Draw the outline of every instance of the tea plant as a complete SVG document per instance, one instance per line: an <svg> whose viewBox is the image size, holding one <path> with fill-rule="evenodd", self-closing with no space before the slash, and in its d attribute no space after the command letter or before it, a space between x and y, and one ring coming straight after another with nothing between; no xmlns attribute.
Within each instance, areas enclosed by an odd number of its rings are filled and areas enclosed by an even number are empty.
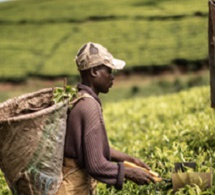
<svg viewBox="0 0 215 195"><path fill-rule="evenodd" d="M196 162L198 172L209 172L215 168L215 147L214 143L215 133L215 112L210 108L209 91L209 87L198 87L178 93L154 97L142 98L135 98L119 102L109 102L103 105L104 109L104 117L108 135L111 146L141 159L149 165L153 171L158 172L160 176L167 180L155 184L151 184L147 186L139 186L129 181L125 181L122 191L117 191L112 187L108 187L100 182L97 189L99 195L129 195L133 194L140 195L193 195L211 195L215 194L215 188L212 184L212 187L204 190L197 185L191 186L186 186L176 192L173 191L170 180L174 167L174 163L179 162ZM6 184L1 174L1 179L0 192L10 193ZM215 182L213 178L213 183Z"/></svg>
<svg viewBox="0 0 215 195"><path fill-rule="evenodd" d="M177 1L158 1L120 0L101 1L94 3L86 0L78 1L62 0L64 1L34 1L18 0L0 4L0 34L1 32L0 40L1 44L0 51L0 80L25 80L29 75L33 75L46 77L64 75L78 75L77 69L73 60L79 47L89 41L98 42L105 46L116 56L126 61L128 70L132 69L133 66L165 65L174 64L176 59L185 59L191 63L200 60L207 59L208 55L207 38L207 28L208 22L207 18L208 6L207 1L185 0Z"/></svg>
<svg viewBox="0 0 215 195"><path fill-rule="evenodd" d="M214 111L210 108L209 91L208 87L200 87L174 94L157 97L151 97L143 99L135 98L129 101L122 101L118 103L107 104L104 109L104 113L111 145L125 152L138 157L149 164L153 170L157 172L164 178L171 178L171 174L174 168L174 163L179 162L197 162L197 171L202 172L210 172L210 168L214 169L214 148L213 141L215 137L214 124L215 115ZM156 185L144 186L137 186L129 182L124 185L123 191L118 192L114 190L113 194L133 194L134 188L141 194L174 194L172 189L165 188L166 183L157 183ZM179 195L194 193L199 194L211 194L215 193L215 189L212 185L211 189L202 190L197 186L187 186L176 193ZM104 195L103 188L101 186L101 190Z"/></svg>
<svg viewBox="0 0 215 195"><path fill-rule="evenodd" d="M64 85L66 86L60 88L60 87L53 89L53 101L55 104L65 100L68 99L70 103L74 98L75 98L77 93L77 89L72 87L68 85Z"/></svg>
<svg viewBox="0 0 215 195"><path fill-rule="evenodd" d="M11 195L12 194L9 189L9 187L8 187L3 175L1 171L0 172L0 194L3 195Z"/></svg>

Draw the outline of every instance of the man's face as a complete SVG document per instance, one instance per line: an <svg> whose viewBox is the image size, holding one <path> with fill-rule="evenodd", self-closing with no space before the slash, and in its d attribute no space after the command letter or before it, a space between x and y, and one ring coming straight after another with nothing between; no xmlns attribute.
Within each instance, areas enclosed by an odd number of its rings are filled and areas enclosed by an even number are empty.
<svg viewBox="0 0 215 195"><path fill-rule="evenodd" d="M100 92L103 93L107 93L109 92L109 88L113 85L114 76L112 72L112 69L104 65L101 65L94 68L95 69L97 74L96 75L95 79L93 80L95 81L94 86L97 92L100 93Z"/></svg>

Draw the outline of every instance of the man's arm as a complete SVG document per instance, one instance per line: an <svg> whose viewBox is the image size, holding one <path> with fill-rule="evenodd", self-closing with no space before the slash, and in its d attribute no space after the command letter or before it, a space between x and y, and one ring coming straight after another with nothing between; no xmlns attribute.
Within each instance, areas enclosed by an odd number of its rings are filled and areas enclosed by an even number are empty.
<svg viewBox="0 0 215 195"><path fill-rule="evenodd" d="M133 162L132 159L132 157L124 153L113 148L110 148L111 160L117 162L121 162L126 161Z"/></svg>
<svg viewBox="0 0 215 195"><path fill-rule="evenodd" d="M128 155L124 153L113 148L110 148L111 160L117 162L122 162L126 161L131 162L141 167L143 167L150 170L150 167L139 159Z"/></svg>

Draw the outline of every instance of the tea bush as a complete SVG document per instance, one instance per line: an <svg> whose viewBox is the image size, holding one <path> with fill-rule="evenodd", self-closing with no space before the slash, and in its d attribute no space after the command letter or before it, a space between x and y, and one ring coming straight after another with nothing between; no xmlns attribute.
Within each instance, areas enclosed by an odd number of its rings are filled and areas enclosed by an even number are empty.
<svg viewBox="0 0 215 195"><path fill-rule="evenodd" d="M118 58L124 59L127 63L126 69L130 70L134 67L175 64L174 60L179 59L190 61L204 60L208 57L207 36L207 26L208 22L207 15L207 1L198 1L192 0L188 2L184 0L175 2L169 0L140 2L139 0L116 1L112 0L108 1L90 1L84 0L80 2L67 0L60 1L36 0L29 1L19 0L0 4L0 43L0 59L1 63L0 70L0 80L24 80L29 76L55 77L63 75L77 75L76 66L74 62L74 58L79 48L86 42L91 41L100 43L104 45Z"/></svg>
<svg viewBox="0 0 215 195"><path fill-rule="evenodd" d="M154 96L146 98L133 98L129 100L125 100L118 102L109 102L103 105L104 115L107 131L111 146L143 160L155 171L159 173L164 178L170 179L175 162L188 162L192 161L197 163L198 171L210 171L210 167L215 168L215 146L214 142L215 134L215 115L214 110L210 108L209 91L208 86L204 86L182 91L178 93L160 96ZM136 194L140 195L144 194L149 195L158 194L162 195L167 194L174 194L171 187L168 189L165 182L154 184L147 186L139 186L129 181L125 183L122 191L117 191L113 188L106 188L106 185L99 183L98 190L98 195L126 195ZM211 189L202 190L197 186L188 186L178 191L176 195L205 194L215 194L215 189L214 185ZM1 174L0 192L9 192L5 182Z"/></svg>

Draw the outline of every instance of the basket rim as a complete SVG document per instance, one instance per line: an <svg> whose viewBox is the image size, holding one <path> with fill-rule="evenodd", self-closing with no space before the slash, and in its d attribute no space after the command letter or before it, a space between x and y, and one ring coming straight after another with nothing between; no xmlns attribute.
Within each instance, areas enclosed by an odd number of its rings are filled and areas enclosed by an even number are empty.
<svg viewBox="0 0 215 195"><path fill-rule="evenodd" d="M52 105L48 107L41 110L37 111L33 113L25 114L17 116L6 118L8 119L0 119L0 124L7 122L8 123L23 120L27 120L36 118L41 116L42 115L48 114L54 112L52 111L56 111L65 106L69 106L69 100L67 99L65 100L60 102ZM47 88L30 93L13 98L10 99L0 104L0 109L9 104L12 102L23 99L24 98L30 97L34 97L36 95L43 93L45 93L53 91L56 87L52 88Z"/></svg>
<svg viewBox="0 0 215 195"><path fill-rule="evenodd" d="M18 101L22 99L28 98L29 97L33 97L37 95L38 94L40 94L50 92L54 90L56 88L54 87L52 88L45 88L34 92L26 93L26 94L11 98L1 103L0 104L0 109L4 107L6 105L12 103L10 102Z"/></svg>

